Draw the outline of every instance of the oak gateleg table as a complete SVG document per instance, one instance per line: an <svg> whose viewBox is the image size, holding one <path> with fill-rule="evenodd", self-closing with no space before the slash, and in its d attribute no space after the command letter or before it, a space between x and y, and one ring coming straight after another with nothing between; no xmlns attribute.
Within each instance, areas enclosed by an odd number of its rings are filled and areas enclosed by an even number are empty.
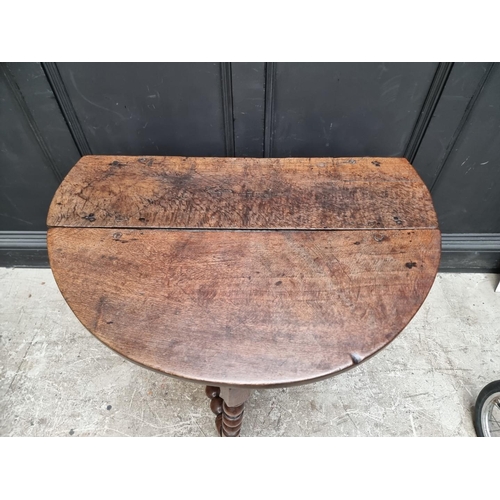
<svg viewBox="0 0 500 500"><path fill-rule="evenodd" d="M159 372L206 385L219 435L239 436L245 402L253 389L281 387L314 382L355 367L390 343L405 327L422 304L436 276L440 255L440 233L430 194L413 167L403 158L289 158L283 159L101 156L85 156L72 168L56 192L47 217L49 262L61 293L80 322L103 343L131 361Z"/></svg>

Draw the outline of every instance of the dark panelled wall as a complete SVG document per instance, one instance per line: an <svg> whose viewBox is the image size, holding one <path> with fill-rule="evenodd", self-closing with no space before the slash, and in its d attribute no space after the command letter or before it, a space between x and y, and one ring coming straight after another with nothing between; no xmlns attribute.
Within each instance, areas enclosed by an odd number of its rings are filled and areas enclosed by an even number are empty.
<svg viewBox="0 0 500 500"><path fill-rule="evenodd" d="M293 156L403 156L438 65L434 63L426 64L305 64L276 64L272 134L273 138L270 156L288 157Z"/></svg>
<svg viewBox="0 0 500 500"><path fill-rule="evenodd" d="M50 199L67 172L83 154L282 157L353 156L404 156L412 162L432 192L443 235L442 270L500 270L500 200L497 187L500 181L500 68L491 63L120 63L2 63L0 71L0 265L46 266L45 219Z"/></svg>
<svg viewBox="0 0 500 500"><path fill-rule="evenodd" d="M218 64L178 64L174 65L146 64L139 65L98 63L94 64L58 64L59 78L55 69L51 78L59 79L69 98L68 107L72 106L91 153L134 155L139 151L145 155L185 155L188 150L191 156L223 156L227 154L225 143L225 126L232 126L225 123L225 104L221 90L221 81L224 69Z"/></svg>

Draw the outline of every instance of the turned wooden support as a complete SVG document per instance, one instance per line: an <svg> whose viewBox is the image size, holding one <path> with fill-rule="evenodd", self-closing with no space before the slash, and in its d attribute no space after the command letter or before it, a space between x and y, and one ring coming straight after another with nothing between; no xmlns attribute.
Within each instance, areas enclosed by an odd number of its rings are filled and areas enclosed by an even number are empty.
<svg viewBox="0 0 500 500"><path fill-rule="evenodd" d="M225 437L239 437L243 418L244 408L244 404L252 392L246 389L227 387L220 388L212 386L206 386L206 395L211 399L210 406L211 410L216 416L216 427L218 435Z"/></svg>
<svg viewBox="0 0 500 500"><path fill-rule="evenodd" d="M236 407L228 407L224 401L223 404L221 437L239 437L243 418L244 408L244 403Z"/></svg>
<svg viewBox="0 0 500 500"><path fill-rule="evenodd" d="M220 392L220 388L212 386L207 386L205 391L207 396L211 399L210 406L211 410L216 416L215 422L218 435L221 436L222 430L222 423L223 401L219 396Z"/></svg>

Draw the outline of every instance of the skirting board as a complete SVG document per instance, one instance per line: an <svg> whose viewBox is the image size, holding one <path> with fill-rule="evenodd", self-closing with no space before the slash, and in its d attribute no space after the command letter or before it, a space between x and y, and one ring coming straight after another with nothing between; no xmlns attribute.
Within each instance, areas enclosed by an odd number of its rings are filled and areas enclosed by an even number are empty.
<svg viewBox="0 0 500 500"><path fill-rule="evenodd" d="M466 233L462 234L442 234L442 255L440 267L440 272L500 272L500 233L494 233L482 234L478 233ZM0 267L49 267L46 240L46 231L0 231Z"/></svg>
<svg viewBox="0 0 500 500"><path fill-rule="evenodd" d="M49 267L48 255L47 252L46 231L0 231L0 267L35 267L40 268Z"/></svg>

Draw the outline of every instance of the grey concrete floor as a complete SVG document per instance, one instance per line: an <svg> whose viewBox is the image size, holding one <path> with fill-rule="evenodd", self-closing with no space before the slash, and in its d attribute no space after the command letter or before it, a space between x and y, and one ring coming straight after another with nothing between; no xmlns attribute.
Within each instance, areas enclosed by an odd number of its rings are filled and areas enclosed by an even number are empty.
<svg viewBox="0 0 500 500"><path fill-rule="evenodd" d="M321 382L292 388L256 391L246 406L242 436L475 436L470 414L477 394L486 383L500 378L500 293L493 292L499 277L486 274L439 274L428 298L416 316L395 341L379 354L349 372ZM132 364L105 347L80 324L63 299L49 269L0 269L0 436L215 436L214 421L202 386L170 378Z"/></svg>

